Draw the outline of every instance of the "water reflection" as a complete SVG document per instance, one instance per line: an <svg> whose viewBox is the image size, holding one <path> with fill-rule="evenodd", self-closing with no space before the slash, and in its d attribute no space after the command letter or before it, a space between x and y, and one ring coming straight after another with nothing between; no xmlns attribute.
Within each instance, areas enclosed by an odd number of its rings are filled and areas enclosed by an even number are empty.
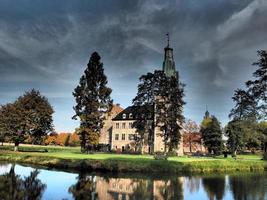
<svg viewBox="0 0 267 200"><path fill-rule="evenodd" d="M205 177L202 179L202 183L204 188L207 193L210 200L222 200L224 196L225 188L225 177L223 176L219 176L215 177Z"/></svg>
<svg viewBox="0 0 267 200"><path fill-rule="evenodd" d="M239 200L265 200L267 199L266 192L267 192L267 188L266 175L262 174L258 175L257 174L253 176L254 177L243 175L245 176L233 176L229 178L229 183L234 199Z"/></svg>
<svg viewBox="0 0 267 200"><path fill-rule="evenodd" d="M14 164L10 169L9 173L5 173L5 174L0 176L0 199L12 200L16 199L17 200L25 200L23 199L32 200L37 200L41 199L43 193L46 187L46 185L41 182L37 177L40 171L36 170L32 171L30 175L29 176L22 179L20 175L16 175L15 172L15 168Z"/></svg>
<svg viewBox="0 0 267 200"><path fill-rule="evenodd" d="M37 170L27 167L23 167L19 165L7 165L4 167L0 165L0 199L7 200L16 199L20 200L43 199L55 199L98 200L136 200L145 199L152 200L175 199L200 199L219 200L223 199L250 200L263 200L267 199L267 180L266 173L261 174L257 173L248 175L220 176L159 176L161 177L126 174L115 175L109 174L90 174L82 173L76 174L72 173L43 170Z"/></svg>
<svg viewBox="0 0 267 200"><path fill-rule="evenodd" d="M78 174L80 175L76 178L78 179L76 184L72 185L69 189L69 192L74 196L72 197L76 200L92 200L97 199L96 185L95 177L93 176L88 176L85 174Z"/></svg>

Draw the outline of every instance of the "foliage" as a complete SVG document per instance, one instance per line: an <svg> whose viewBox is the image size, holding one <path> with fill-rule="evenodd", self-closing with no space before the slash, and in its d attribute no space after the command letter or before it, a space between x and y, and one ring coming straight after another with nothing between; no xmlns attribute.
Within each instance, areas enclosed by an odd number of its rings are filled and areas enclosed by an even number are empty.
<svg viewBox="0 0 267 200"><path fill-rule="evenodd" d="M258 67L256 71L253 74L253 78L254 76L255 80L250 80L246 82L247 88L248 86L248 91L251 95L254 100L258 103L257 105L257 109L259 113L261 118L266 118L267 102L267 52L264 50L260 50L262 51L258 51L259 60L257 62L253 63L253 65Z"/></svg>
<svg viewBox="0 0 267 200"><path fill-rule="evenodd" d="M229 117L234 119L235 120L241 120L256 119L258 114L257 113L257 103L249 93L249 92L239 89L238 88L235 92L233 97L232 98L235 104L235 106L231 111L229 115Z"/></svg>
<svg viewBox="0 0 267 200"><path fill-rule="evenodd" d="M76 184L72 185L69 189L69 193L71 193L76 200L91 200L96 199L97 195L94 181L94 176L89 176L85 174L82 173L81 172L77 178L78 179Z"/></svg>
<svg viewBox="0 0 267 200"><path fill-rule="evenodd" d="M209 153L213 153L212 152L216 155L218 155L222 152L223 146L222 136L222 132L221 128L220 123L215 116L212 116L210 121L208 122L204 122L205 126L201 126L201 130L200 131L202 135L203 142L205 147L208 149ZM204 120L206 120L205 118Z"/></svg>
<svg viewBox="0 0 267 200"><path fill-rule="evenodd" d="M264 50L260 50L258 52L259 60L252 64L257 67L256 71L252 74L254 79L246 82L247 91L238 89L237 91L236 89L233 99L235 103L235 107L231 110L230 117L234 119L243 120L255 121L257 120L266 119L267 109L267 52ZM267 144L266 135L260 133L262 132L255 129L251 132L254 133L249 137L247 146L251 147L255 147L260 145L263 146L265 154L267 155ZM253 123L253 128L256 126Z"/></svg>
<svg viewBox="0 0 267 200"><path fill-rule="evenodd" d="M99 133L93 132L88 128L80 128L76 130L77 134L79 135L81 147L81 150L83 153L88 152L94 150L96 146L99 142Z"/></svg>
<svg viewBox="0 0 267 200"><path fill-rule="evenodd" d="M60 133L56 138L56 144L62 146L68 146L69 143L70 133Z"/></svg>
<svg viewBox="0 0 267 200"><path fill-rule="evenodd" d="M142 145L149 142L150 136L154 135L154 126L158 126L162 132L161 136L163 137L165 145L167 146L169 151L171 151L176 148L180 140L181 134L180 132L182 128L181 125L184 120L182 113L185 102L183 101L184 91L184 85L179 82L177 78L173 77L167 77L163 71L154 71L154 73L148 73L140 77L140 82L141 82L138 86L138 91L136 96L133 100L133 105L136 106L136 120L133 125L136 129L139 135L139 139L142 141Z"/></svg>
<svg viewBox="0 0 267 200"><path fill-rule="evenodd" d="M241 150L244 145L244 131L243 133L244 128L244 124L242 123L243 121L234 120L230 122L229 122L227 126L225 131L226 135L228 138L227 143L228 147L231 151L233 157L236 157L236 154L238 150Z"/></svg>
<svg viewBox="0 0 267 200"><path fill-rule="evenodd" d="M69 146L79 146L80 145L80 141L79 136L77 133L73 133L70 135L69 142Z"/></svg>
<svg viewBox="0 0 267 200"><path fill-rule="evenodd" d="M80 142L79 137L77 133L63 133L65 132L57 134L55 133L48 135L45 141L45 145L51 145L68 146L79 146L80 144Z"/></svg>
<svg viewBox="0 0 267 200"><path fill-rule="evenodd" d="M80 83L74 90L73 94L74 98L75 96L76 104L74 108L76 114L72 117L75 119L80 118L80 129L83 130L80 135L81 145L81 150L84 151L89 147L93 147L93 146L97 140L95 136L99 137L100 131L103 126L103 121L105 118L105 114L110 111L112 105L112 101L110 95L112 91L107 85L107 78L104 73L103 65L100 61L101 58L96 51L91 56L83 75L80 79ZM90 136L91 133L94 136Z"/></svg>
<svg viewBox="0 0 267 200"><path fill-rule="evenodd" d="M24 137L30 136L33 144L39 144L43 142L43 137L49 132L53 130L53 123L52 115L54 111L52 107L49 103L46 97L42 96L38 90L32 89L32 90L19 97L14 103L11 103L1 106L0 113L0 132L10 139L7 140L14 142L16 146L26 138Z"/></svg>
<svg viewBox="0 0 267 200"><path fill-rule="evenodd" d="M184 147L189 147L190 153L192 152L192 149L196 148L196 145L199 144L201 145L201 135L199 131L200 131L198 125L193 121L189 119L190 120L187 120L184 126L185 132L183 135L183 143Z"/></svg>
<svg viewBox="0 0 267 200"><path fill-rule="evenodd" d="M0 176L0 199L13 200L13 199L20 200L40 200L44 191L46 187L46 185L41 182L37 177L40 171L36 170L31 172L29 176L22 179L20 176L16 175L14 170L14 166L12 166L9 173Z"/></svg>

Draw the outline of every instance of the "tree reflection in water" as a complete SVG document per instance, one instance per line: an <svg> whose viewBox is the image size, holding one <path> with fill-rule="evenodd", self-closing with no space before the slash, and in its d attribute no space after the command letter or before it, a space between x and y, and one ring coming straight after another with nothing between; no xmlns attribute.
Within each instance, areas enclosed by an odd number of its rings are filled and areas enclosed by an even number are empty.
<svg viewBox="0 0 267 200"><path fill-rule="evenodd" d="M40 171L36 170L32 171L29 176L23 179L18 175L15 174L15 167L16 166L12 165L10 172L0 176L0 199L11 200L37 200L41 199L44 191L46 187L46 185L41 182L37 177Z"/></svg>
<svg viewBox="0 0 267 200"><path fill-rule="evenodd" d="M159 187L159 194L156 193L155 198L156 199L163 199L176 200L180 200L184 199L183 194L183 181L184 181L182 177L177 177L172 179L163 181L155 181L154 184L157 188L157 184L162 185L160 186ZM157 191L158 190L154 191L157 192Z"/></svg>
<svg viewBox="0 0 267 200"><path fill-rule="evenodd" d="M201 179L201 177L196 176L194 177L190 176L186 178L186 186L189 190L191 194L192 193L199 191L200 187Z"/></svg>
<svg viewBox="0 0 267 200"><path fill-rule="evenodd" d="M94 176L90 176L83 173L80 173L78 177L76 178L78 179L76 184L72 185L69 189L69 193L71 193L72 194L74 199L77 200L93 200L97 199L97 195L96 190L95 183L94 179L96 178Z"/></svg>
<svg viewBox="0 0 267 200"><path fill-rule="evenodd" d="M222 200L224 196L225 190L225 177L223 176L217 176L215 177L203 177L202 180L203 187L207 193L210 200Z"/></svg>
<svg viewBox="0 0 267 200"><path fill-rule="evenodd" d="M153 198L153 193L150 191L153 191L153 182L150 180L146 180L143 179L139 180L134 180L132 184L136 186L135 187L131 195L129 195L129 200L134 200L145 199L152 200Z"/></svg>
<svg viewBox="0 0 267 200"><path fill-rule="evenodd" d="M237 176L231 176L229 179L229 183L233 196L235 200L264 200L266 199L267 191L266 178L267 180L266 174L261 174L263 175L257 175L249 176L251 175Z"/></svg>

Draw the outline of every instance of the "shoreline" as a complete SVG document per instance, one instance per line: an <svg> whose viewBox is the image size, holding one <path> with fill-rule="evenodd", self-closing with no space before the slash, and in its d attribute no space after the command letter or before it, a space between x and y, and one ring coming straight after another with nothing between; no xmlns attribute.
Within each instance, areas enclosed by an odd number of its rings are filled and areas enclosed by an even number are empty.
<svg viewBox="0 0 267 200"><path fill-rule="evenodd" d="M167 160L160 160L136 158L135 159L127 158L123 159L119 157L113 157L102 159L94 159L90 158L86 159L82 158L65 158L58 156L45 155L47 153L28 153L22 152L0 151L0 161L6 162L26 164L37 166L45 167L49 169L64 170L91 172L97 171L117 173L121 172L126 173L132 172L137 173L170 173L174 174L185 173L197 173L195 174L210 173L245 172L262 171L267 171L267 162L259 160L247 160L219 159L212 158L208 159L203 159L199 158L192 161L177 161L171 157Z"/></svg>

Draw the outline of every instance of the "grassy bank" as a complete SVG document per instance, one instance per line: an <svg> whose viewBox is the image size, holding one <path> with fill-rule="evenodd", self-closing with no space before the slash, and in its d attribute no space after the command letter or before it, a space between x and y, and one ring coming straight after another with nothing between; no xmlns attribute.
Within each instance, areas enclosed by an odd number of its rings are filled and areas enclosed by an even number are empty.
<svg viewBox="0 0 267 200"><path fill-rule="evenodd" d="M26 146L20 147L21 152L12 152L12 146L4 146L0 148L0 160L5 161L31 164L44 166L52 168L74 170L100 170L122 172L134 172L155 173L160 172L164 173L195 172L199 173L204 172L219 172L242 171L255 171L253 170L262 171L267 170L267 162L261 160L261 157L257 155L244 155L240 156L235 160L230 157L226 159L221 157L212 158L180 157L170 157L167 161L161 160L154 160L152 155L137 155L97 153L95 154L82 154L79 152L79 148L65 147L54 147L32 146ZM46 150L49 152L40 152Z"/></svg>

